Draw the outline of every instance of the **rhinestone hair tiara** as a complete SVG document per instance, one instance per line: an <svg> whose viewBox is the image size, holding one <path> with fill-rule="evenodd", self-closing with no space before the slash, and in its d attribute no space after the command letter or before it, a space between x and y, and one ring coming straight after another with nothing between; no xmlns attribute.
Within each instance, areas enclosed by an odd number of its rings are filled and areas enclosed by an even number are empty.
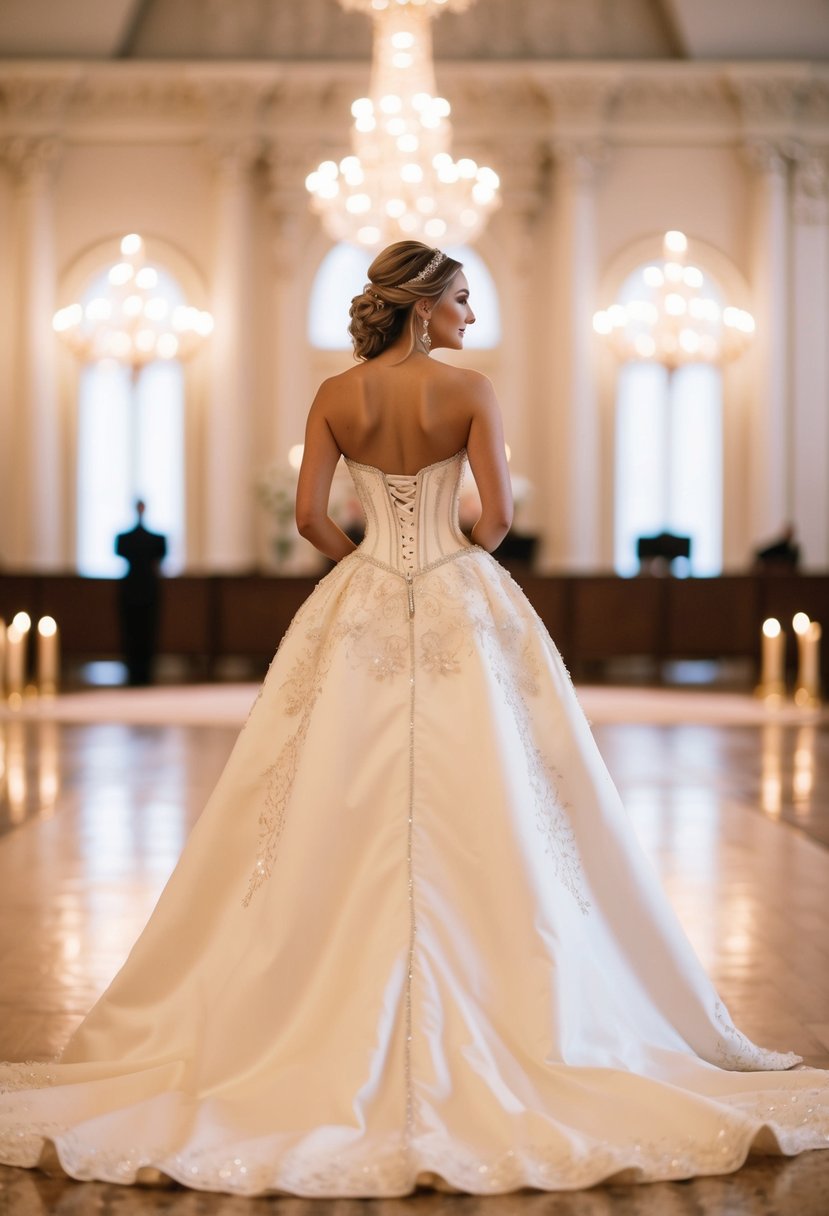
<svg viewBox="0 0 829 1216"><path fill-rule="evenodd" d="M437 250L429 262L412 278L399 285L402 287L408 287L421 282L429 278L446 258L447 255L439 250Z"/></svg>

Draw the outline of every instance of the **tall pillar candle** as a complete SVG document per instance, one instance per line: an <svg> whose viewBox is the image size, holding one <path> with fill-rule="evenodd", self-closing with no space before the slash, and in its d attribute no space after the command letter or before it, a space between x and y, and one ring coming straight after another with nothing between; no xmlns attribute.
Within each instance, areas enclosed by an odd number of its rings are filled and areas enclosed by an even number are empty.
<svg viewBox="0 0 829 1216"><path fill-rule="evenodd" d="M820 642L822 631L820 624L806 619L805 623L801 622L800 627L796 627L798 642L798 669L795 692L795 702L800 705L814 705L820 698Z"/></svg>
<svg viewBox="0 0 829 1216"><path fill-rule="evenodd" d="M762 634L761 675L757 693L761 696L782 696L785 690L785 635L778 620L769 617L763 624Z"/></svg>
<svg viewBox="0 0 829 1216"><path fill-rule="evenodd" d="M22 629L13 622L6 632L6 660L7 672L6 687L10 699L18 698L22 696L25 683L27 643L28 639L28 631Z"/></svg>
<svg viewBox="0 0 829 1216"><path fill-rule="evenodd" d="M53 695L56 691L58 682L59 662L59 645L57 624L51 616L45 616L39 620L37 628L37 681L38 691L43 695Z"/></svg>

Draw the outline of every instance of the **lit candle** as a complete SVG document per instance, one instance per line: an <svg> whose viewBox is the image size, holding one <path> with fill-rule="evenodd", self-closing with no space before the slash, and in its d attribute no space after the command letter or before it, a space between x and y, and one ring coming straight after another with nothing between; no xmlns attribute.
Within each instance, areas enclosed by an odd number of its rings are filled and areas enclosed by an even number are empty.
<svg viewBox="0 0 829 1216"><path fill-rule="evenodd" d="M781 697L785 690L784 668L785 662L785 635L777 619L769 618L762 625L762 655L760 683L757 690L758 695L766 697Z"/></svg>
<svg viewBox="0 0 829 1216"><path fill-rule="evenodd" d="M37 683L39 692L43 695L53 695L56 691L58 680L58 632L55 620L49 616L44 616L39 620L37 628Z"/></svg>
<svg viewBox="0 0 829 1216"><path fill-rule="evenodd" d="M22 631L13 621L6 632L6 685L10 700L19 699L22 695L25 679L27 639L28 635L27 631Z"/></svg>
<svg viewBox="0 0 829 1216"><path fill-rule="evenodd" d="M820 699L820 642L822 631L820 624L811 621L805 613L798 613L792 622L798 639L798 669L795 693L795 700L798 705L815 705Z"/></svg>

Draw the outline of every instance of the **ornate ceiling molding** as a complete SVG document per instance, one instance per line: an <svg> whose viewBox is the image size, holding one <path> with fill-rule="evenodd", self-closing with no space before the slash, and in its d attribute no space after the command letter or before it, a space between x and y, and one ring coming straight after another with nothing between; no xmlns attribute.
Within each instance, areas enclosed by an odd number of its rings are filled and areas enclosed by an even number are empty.
<svg viewBox="0 0 829 1216"><path fill-rule="evenodd" d="M452 103L455 132L465 140L508 150L514 139L601 139L616 146L653 142L739 144L750 138L802 138L814 146L829 142L829 65L642 62L560 63L443 61L440 66L441 87ZM366 65L353 62L229 63L119 62L24 63L0 60L0 136L45 131L63 135L69 145L106 139L200 142L218 126L228 131L308 144L310 166L317 146L335 152L348 148L349 102L367 86Z"/></svg>

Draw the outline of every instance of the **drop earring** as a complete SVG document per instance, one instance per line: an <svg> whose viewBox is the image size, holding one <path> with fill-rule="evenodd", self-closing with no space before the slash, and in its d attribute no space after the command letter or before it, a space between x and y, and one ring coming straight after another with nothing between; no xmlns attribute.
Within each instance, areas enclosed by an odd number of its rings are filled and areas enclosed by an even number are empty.
<svg viewBox="0 0 829 1216"><path fill-rule="evenodd" d="M430 351L432 343L429 333L429 320L428 316L423 316L423 328L421 336L421 341L427 353Z"/></svg>

